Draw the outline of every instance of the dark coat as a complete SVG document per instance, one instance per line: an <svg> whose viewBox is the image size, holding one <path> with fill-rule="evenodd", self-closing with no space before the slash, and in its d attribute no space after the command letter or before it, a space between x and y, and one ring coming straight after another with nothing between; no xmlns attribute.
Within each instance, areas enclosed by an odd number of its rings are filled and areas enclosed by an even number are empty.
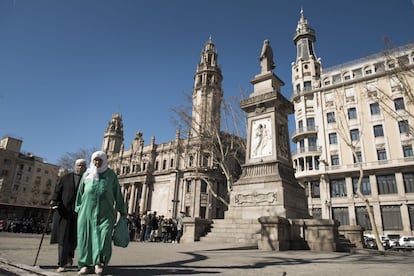
<svg viewBox="0 0 414 276"><path fill-rule="evenodd" d="M76 225L77 219L74 209L77 191L77 182L75 185L75 174L73 173L69 173L62 177L56 186L52 199L58 207L54 212L52 222L51 243L57 243L63 245L65 235L68 235L69 242L76 246L77 238L76 234L77 224Z"/></svg>

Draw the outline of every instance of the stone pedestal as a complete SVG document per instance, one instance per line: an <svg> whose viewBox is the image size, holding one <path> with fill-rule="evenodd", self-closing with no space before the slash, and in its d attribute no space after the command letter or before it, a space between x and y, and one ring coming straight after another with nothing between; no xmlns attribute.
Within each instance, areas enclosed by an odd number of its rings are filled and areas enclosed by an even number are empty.
<svg viewBox="0 0 414 276"><path fill-rule="evenodd" d="M363 232L364 232L363 228L359 225L340 225L338 229L340 235L344 235L343 236L350 241L350 243L354 244L356 248L361 249L363 248Z"/></svg>
<svg viewBox="0 0 414 276"><path fill-rule="evenodd" d="M279 217L260 217L259 221L261 224L261 238L258 243L258 249L266 251L281 251L290 249L290 225L289 221L285 218Z"/></svg>
<svg viewBox="0 0 414 276"><path fill-rule="evenodd" d="M337 245L339 240L338 231L339 222L334 220L322 219L291 219L291 249L308 249L312 250L319 251L333 252L337 250ZM303 248L305 242L307 248Z"/></svg>

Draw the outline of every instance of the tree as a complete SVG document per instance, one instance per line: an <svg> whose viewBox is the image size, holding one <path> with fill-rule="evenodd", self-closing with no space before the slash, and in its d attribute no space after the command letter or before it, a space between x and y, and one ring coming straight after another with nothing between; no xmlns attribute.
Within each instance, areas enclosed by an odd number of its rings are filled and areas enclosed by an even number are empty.
<svg viewBox="0 0 414 276"><path fill-rule="evenodd" d="M347 113L345 112L343 99L344 100L346 96L337 90L336 89L337 103L336 108L337 118L336 120L337 124L335 129L341 139L350 150L352 153L355 163L358 167L359 173L357 182L356 193L359 198L364 202L369 218L372 228L373 234L375 238L378 250L378 251L383 252L385 251L381 240L379 234L373 210L369 200L361 191L361 187L364 174L363 164L358 155L358 149L360 146L360 142L362 139L363 133L362 129L364 114L361 110L359 118L361 118L360 122L361 130L360 129L357 137L355 134L353 138L351 135L351 131L347 119Z"/></svg>
<svg viewBox="0 0 414 276"><path fill-rule="evenodd" d="M200 152L208 152L213 160L213 169L224 175L226 183L226 189L227 193L225 196L218 194L210 178L202 173L203 166L195 166L195 174L207 184L209 192L227 207L229 203L229 195L232 189L234 183L240 177L241 171L241 166L244 162L246 146L246 139L245 128L240 128L241 125L246 126L246 121L245 116L241 109L236 106L237 98L232 98L227 101L222 100L220 121L218 124L213 120L205 125L200 125L194 118L202 115L200 110L194 107L191 108L190 103L192 103L192 96L186 95L186 105L173 108L173 113L178 117L174 121L175 124L188 129L188 138L192 147L199 147ZM221 131L220 127L224 128Z"/></svg>
<svg viewBox="0 0 414 276"><path fill-rule="evenodd" d="M61 156L57 162L57 163L61 168L62 169L68 171L72 171L74 167L75 161L78 159L84 159L88 162L93 152L97 151L97 148L89 148L91 149L80 148L78 151L74 152L66 152L62 157Z"/></svg>

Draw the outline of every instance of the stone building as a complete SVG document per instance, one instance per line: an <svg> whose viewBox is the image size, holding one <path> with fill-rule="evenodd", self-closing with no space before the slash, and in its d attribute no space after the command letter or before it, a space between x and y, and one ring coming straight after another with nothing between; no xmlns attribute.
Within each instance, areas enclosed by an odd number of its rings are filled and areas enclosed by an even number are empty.
<svg viewBox="0 0 414 276"><path fill-rule="evenodd" d="M215 134L220 133L220 137L230 137L231 135L220 132L220 113L223 95L222 86L222 76L214 43L210 38L207 42L201 54L201 60L196 69L194 86L192 92L192 111L187 138L182 139L180 131L176 131L174 140L156 145L154 136L148 145L144 145L141 131L137 132L129 148L125 149L124 144L122 115L117 113L112 116L104 135L102 150L107 153L109 166L117 172L130 215L150 211L168 217L176 217L179 212L185 212L187 216L203 218L222 218L227 207L212 194L216 194L228 200L227 185L226 177L217 162L218 158L217 152L211 149ZM237 161L233 159L232 166L233 176L236 180L240 172Z"/></svg>
<svg viewBox="0 0 414 276"><path fill-rule="evenodd" d="M59 166L44 162L42 158L28 153L21 153L22 140L10 137L5 137L0 140L0 203L15 204L27 206L47 206L53 191L53 189L59 178Z"/></svg>
<svg viewBox="0 0 414 276"><path fill-rule="evenodd" d="M292 136L297 149L292 155L296 178L307 190L309 211L314 218L336 219L343 225L362 225L368 232L372 229L364 202L356 193L356 185L359 175L359 162L362 166L363 174L361 192L370 200L380 234L414 234L414 168L413 145L414 107L413 103L414 71L414 44L410 44L329 68L323 68L321 59L316 56L314 46L317 36L302 13L293 40L297 48L296 62L292 63L293 102L296 129Z"/></svg>

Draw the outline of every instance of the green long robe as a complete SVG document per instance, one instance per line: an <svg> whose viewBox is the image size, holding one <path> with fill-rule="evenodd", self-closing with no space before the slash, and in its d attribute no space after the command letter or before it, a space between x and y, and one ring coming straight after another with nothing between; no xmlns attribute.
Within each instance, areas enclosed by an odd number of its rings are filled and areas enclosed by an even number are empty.
<svg viewBox="0 0 414 276"><path fill-rule="evenodd" d="M99 175L99 180L85 179L86 173L83 177L80 182L76 200L75 210L78 214L78 222L77 226L78 244L77 252L79 268L86 266L98 265L102 264L107 265L110 260L112 252L112 237L114 224L116 223L116 211L120 212L121 216L126 216L127 214L120 187L116 174L110 169L108 169Z"/></svg>

